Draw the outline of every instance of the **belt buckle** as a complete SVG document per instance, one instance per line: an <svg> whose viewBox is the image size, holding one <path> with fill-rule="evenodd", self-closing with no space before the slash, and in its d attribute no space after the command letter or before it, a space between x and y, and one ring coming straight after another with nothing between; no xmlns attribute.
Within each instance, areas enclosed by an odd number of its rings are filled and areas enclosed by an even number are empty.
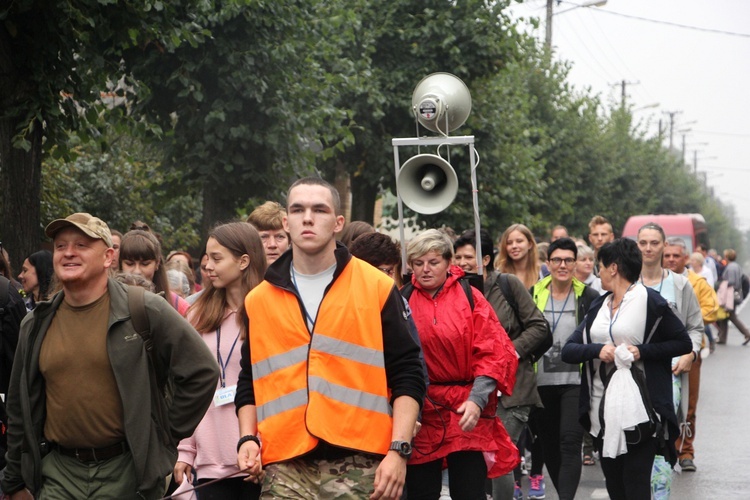
<svg viewBox="0 0 750 500"><path fill-rule="evenodd" d="M77 448L75 448L75 458L80 461L82 461L80 457L79 456L79 449Z"/></svg>

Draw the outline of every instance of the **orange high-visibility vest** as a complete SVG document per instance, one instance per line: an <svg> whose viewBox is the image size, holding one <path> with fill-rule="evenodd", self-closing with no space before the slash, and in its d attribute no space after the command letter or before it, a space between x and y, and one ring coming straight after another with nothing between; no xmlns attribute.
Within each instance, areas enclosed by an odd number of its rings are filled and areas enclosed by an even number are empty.
<svg viewBox="0 0 750 500"><path fill-rule="evenodd" d="M249 318L249 337L254 390L258 420L258 430L263 442L262 461L264 465L294 458L313 450L321 439L335 446L376 454L386 454L392 438L392 417L384 363L381 312L393 287L393 281L383 273L353 257L324 296L317 315L313 335L309 333L303 311L296 295L264 281L248 294L245 303Z"/></svg>

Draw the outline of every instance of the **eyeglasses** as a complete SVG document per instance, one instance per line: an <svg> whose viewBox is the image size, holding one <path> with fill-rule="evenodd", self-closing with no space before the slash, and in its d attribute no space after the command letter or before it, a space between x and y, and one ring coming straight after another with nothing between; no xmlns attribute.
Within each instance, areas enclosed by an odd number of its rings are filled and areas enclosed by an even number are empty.
<svg viewBox="0 0 750 500"><path fill-rule="evenodd" d="M393 267L378 267L377 269L381 271L391 277L393 277L393 276L395 272L395 268Z"/></svg>
<svg viewBox="0 0 750 500"><path fill-rule="evenodd" d="M550 264L551 263L556 266L560 266L563 262L568 266L572 265L577 261L573 258L563 258L555 257L550 259L549 258Z"/></svg>

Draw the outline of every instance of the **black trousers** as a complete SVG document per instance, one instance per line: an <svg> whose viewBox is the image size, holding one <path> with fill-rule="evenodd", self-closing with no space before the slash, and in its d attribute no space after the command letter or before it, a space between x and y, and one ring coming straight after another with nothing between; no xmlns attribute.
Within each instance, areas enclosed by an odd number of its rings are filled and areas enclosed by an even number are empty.
<svg viewBox="0 0 750 500"><path fill-rule="evenodd" d="M451 499L456 500L486 500L486 495L484 488L485 480L487 476L487 470L482 451L463 451L451 453L447 457ZM437 500L440 495L442 479L442 469L443 459L417 465L408 465L406 478L407 494L408 500Z"/></svg>
<svg viewBox="0 0 750 500"><path fill-rule="evenodd" d="M635 446L628 445L628 452L615 458L606 458L602 457L600 462L605 478L607 490L611 500L639 500L651 498L651 476L656 450L656 439L650 439L645 442ZM595 442L596 447L601 455L603 443L602 439L596 437Z"/></svg>
<svg viewBox="0 0 750 500"><path fill-rule="evenodd" d="M550 477L558 493L560 500L571 500L575 498L580 479L582 466L581 455L581 449L584 430L578 420L578 413L580 385L558 385L556 386L538 386L538 392L545 408L540 411L541 426L539 430L544 453L544 457Z"/></svg>
<svg viewBox="0 0 750 500"><path fill-rule="evenodd" d="M227 500L231 499L244 500L257 500L260 496L260 485L248 481L244 481L242 477L236 477L234 478L228 478L209 485L198 488L195 492L198 500ZM213 479L198 479L197 486L210 482Z"/></svg>

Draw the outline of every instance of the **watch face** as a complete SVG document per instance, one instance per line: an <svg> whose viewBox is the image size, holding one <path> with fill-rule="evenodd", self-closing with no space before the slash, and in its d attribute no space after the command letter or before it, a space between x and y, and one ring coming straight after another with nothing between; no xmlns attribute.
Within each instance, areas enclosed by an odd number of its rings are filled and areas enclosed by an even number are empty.
<svg viewBox="0 0 750 500"><path fill-rule="evenodd" d="M402 457L407 458L411 457L412 451L412 447L410 443L405 441L397 442L392 443L390 449L398 452Z"/></svg>

